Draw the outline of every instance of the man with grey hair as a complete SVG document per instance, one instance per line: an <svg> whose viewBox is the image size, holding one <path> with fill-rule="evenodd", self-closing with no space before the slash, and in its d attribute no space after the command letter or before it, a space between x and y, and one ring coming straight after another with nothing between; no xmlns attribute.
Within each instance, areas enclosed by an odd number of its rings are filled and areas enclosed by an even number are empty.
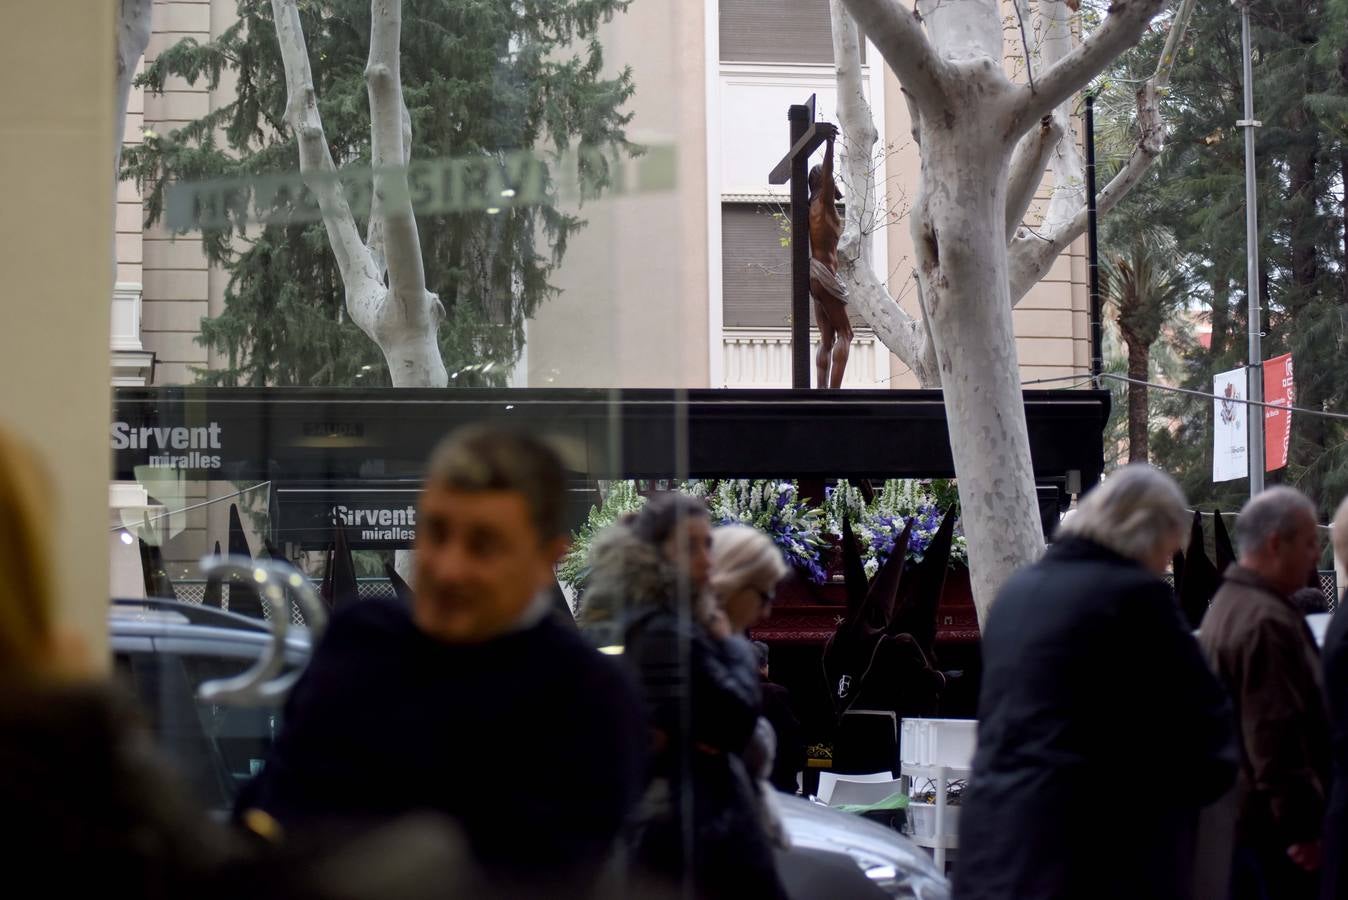
<svg viewBox="0 0 1348 900"><path fill-rule="evenodd" d="M1234 701L1242 753L1237 785L1236 849L1232 873L1232 897L1302 898L1316 896L1329 755L1328 732L1317 649L1303 615L1292 599L1320 555L1314 505L1303 495L1289 487L1273 487L1247 502L1236 523L1238 561L1224 572L1224 580L1201 624L1200 643Z"/></svg>
<svg viewBox="0 0 1348 900"><path fill-rule="evenodd" d="M1186 534L1184 494L1169 476L1143 464L1120 469L1084 496L1075 515L1061 527L1044 559L1017 572L1003 587L983 628L977 747L960 818L960 850L953 895L964 900L1020 900L1024 898L1180 898L1192 896L1194 849L1199 810L1230 788L1236 765L1229 706L1161 576ZM1109 802L1158 751L1156 741L1163 741L1166 765L1182 773L1140 802Z"/></svg>
<svg viewBox="0 0 1348 900"><path fill-rule="evenodd" d="M547 883L550 893L584 892L643 788L647 730L636 688L616 665L549 613L553 568L568 544L563 509L564 472L557 456L535 437L496 429L470 428L451 436L434 453L418 507L412 603L365 600L335 615L286 706L283 728L263 770L240 797L239 810L260 809L291 830L359 825L416 812L446 813L461 825L476 857L495 877Z"/></svg>

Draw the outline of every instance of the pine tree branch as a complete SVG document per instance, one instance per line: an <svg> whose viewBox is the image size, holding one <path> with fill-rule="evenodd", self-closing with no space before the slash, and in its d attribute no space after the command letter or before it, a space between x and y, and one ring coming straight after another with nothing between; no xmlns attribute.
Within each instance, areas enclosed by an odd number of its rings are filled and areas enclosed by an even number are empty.
<svg viewBox="0 0 1348 900"><path fill-rule="evenodd" d="M372 160L374 172L374 202L378 204L377 214L383 224L383 241L391 292L401 305L407 322L418 330L434 327L426 297L426 284L418 230L411 202L406 169L410 156L410 118L406 117L400 70L401 0L371 0L371 37L368 63L365 72L371 115Z"/></svg>
<svg viewBox="0 0 1348 900"><path fill-rule="evenodd" d="M300 167L306 185L315 195L348 297L367 291L376 277L370 254L361 239L348 203L339 182L318 109L306 44L295 0L272 0L277 36L286 74L287 98L286 118L297 137ZM369 312L353 308L350 314L368 332Z"/></svg>
<svg viewBox="0 0 1348 900"><path fill-rule="evenodd" d="M1152 18L1165 4L1165 0L1113 0L1104 23L1064 57L1041 73L1035 82L1034 88L1026 85L1018 87L1011 120L1011 135L1018 136L1086 86L1117 57L1135 44Z"/></svg>
<svg viewBox="0 0 1348 900"><path fill-rule="evenodd" d="M914 13L900 5L899 0L843 0L858 26L868 34L897 76L906 94L923 116L937 115L947 104L946 84L952 76L947 65L937 54Z"/></svg>
<svg viewBox="0 0 1348 900"><path fill-rule="evenodd" d="M839 273L849 288L849 297L884 346L915 372L924 388L939 385L939 375L931 342L923 324L907 313L891 295L874 270L871 242L877 219L877 192L872 158L878 137L871 110L864 96L861 74L860 40L856 23L845 7L844 0L831 0L832 34L838 86L838 115L846 150L842 177L846 184L845 227L838 248Z"/></svg>

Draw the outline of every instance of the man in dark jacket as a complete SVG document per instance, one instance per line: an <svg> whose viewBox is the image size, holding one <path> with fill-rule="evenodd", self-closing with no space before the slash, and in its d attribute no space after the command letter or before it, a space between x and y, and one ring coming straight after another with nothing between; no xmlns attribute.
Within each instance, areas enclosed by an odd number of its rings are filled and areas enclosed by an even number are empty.
<svg viewBox="0 0 1348 900"><path fill-rule="evenodd" d="M1303 615L1290 599L1320 555L1314 505L1293 488L1273 487L1249 501L1236 522L1239 562L1229 568L1200 629L1200 642L1234 702L1242 753L1237 789L1236 856L1232 872L1232 896L1284 900L1315 896L1329 755L1328 732L1317 649Z"/></svg>
<svg viewBox="0 0 1348 900"><path fill-rule="evenodd" d="M1193 849L1199 808L1226 792L1234 776L1235 760L1229 705L1183 621L1167 585L1159 578L1189 527L1183 494L1170 478L1147 466L1127 466L1085 496L1075 514L1058 528L1058 539L1043 560L1016 573L1001 591L982 630L983 665L977 744L968 791L962 806L954 895L961 900L1053 900L1057 898L1184 898L1192 895ZM1152 776L1163 770L1177 775L1157 783Z"/></svg>
<svg viewBox="0 0 1348 900"><path fill-rule="evenodd" d="M460 823L475 855L495 876L548 880L551 891L583 886L612 845L642 786L646 732L636 688L620 669L550 613L553 567L565 548L562 468L556 456L536 441L520 435L475 429L459 433L436 450L419 504L412 608L372 601L355 605L334 618L287 704L283 729L261 775L245 791L238 806L261 808L290 829L366 822L422 810L447 813Z"/></svg>
<svg viewBox="0 0 1348 900"><path fill-rule="evenodd" d="M1343 605L1341 600L1326 632L1322 653L1324 686L1331 730L1332 782L1325 823L1321 893L1322 900L1337 900L1348 897L1348 823L1348 614L1342 613ZM1332 532L1335 556L1340 559L1348 559L1348 499L1336 511Z"/></svg>

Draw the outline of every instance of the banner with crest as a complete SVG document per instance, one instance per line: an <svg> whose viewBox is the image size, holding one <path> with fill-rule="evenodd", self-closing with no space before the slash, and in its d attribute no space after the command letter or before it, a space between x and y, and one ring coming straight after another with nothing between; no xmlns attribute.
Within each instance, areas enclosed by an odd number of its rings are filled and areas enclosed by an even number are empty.
<svg viewBox="0 0 1348 900"><path fill-rule="evenodd" d="M1248 449L1247 404L1247 379L1246 368L1238 369L1214 375L1214 431L1213 482L1222 482L1248 477Z"/></svg>

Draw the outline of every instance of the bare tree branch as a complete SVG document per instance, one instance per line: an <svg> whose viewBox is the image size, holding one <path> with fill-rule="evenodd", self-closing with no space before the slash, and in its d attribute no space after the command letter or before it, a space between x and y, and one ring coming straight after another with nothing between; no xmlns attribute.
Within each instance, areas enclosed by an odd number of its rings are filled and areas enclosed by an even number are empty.
<svg viewBox="0 0 1348 900"><path fill-rule="evenodd" d="M1033 89L1027 85L1019 87L1011 122L1011 134L1019 135L1082 89L1117 57L1136 43L1152 18L1165 4L1165 0L1113 0L1104 23L1062 59L1041 73Z"/></svg>
<svg viewBox="0 0 1348 900"><path fill-rule="evenodd" d="M1048 206L1041 224L1049 230L1071 219L1080 203L1081 186L1084 181L1084 166L1074 133L1069 123L1069 104L1065 102L1050 114L1059 138L1049 146L1045 164L1052 162L1054 181ZM1041 60L1047 68L1056 65L1070 53L1073 47L1073 40L1070 8L1066 0L1042 0L1037 6L1038 14L1037 21L1041 38L1039 50ZM1007 242L1013 239L1040 185L1045 169L1040 169L1033 183L1016 182L1014 168L1012 186L1023 193L1008 195ZM1042 120L1040 129L1030 131L1022 138L1018 148L1025 146L1026 137L1043 132ZM1017 201L1014 209L1009 201L1013 198Z"/></svg>
<svg viewBox="0 0 1348 900"><path fill-rule="evenodd" d="M1059 254L1087 229L1088 220L1084 192L1084 166L1073 136L1065 134L1056 151L1054 194L1039 234L1023 228L1011 241L1009 253L1010 282L1012 303L1017 303L1043 277ZM1167 85L1197 0L1184 0L1172 18L1167 39L1153 75L1137 92L1137 141L1125 164L1097 197L1097 215L1106 215L1143 177L1164 148L1165 130L1159 100ZM1045 53L1063 54L1062 41L1067 34L1065 9L1060 9L1047 30Z"/></svg>
<svg viewBox="0 0 1348 900"><path fill-rule="evenodd" d="M410 122L406 121L400 74L401 0L371 0L371 40L367 66L365 71L371 114L372 159L374 174L374 193L383 222L383 236L390 288L394 298L402 307L405 321L414 328L434 327L430 305L426 300L426 285L417 225L412 207L405 166L410 157Z"/></svg>
<svg viewBox="0 0 1348 900"><path fill-rule="evenodd" d="M831 0L834 51L838 86L838 115L846 151L842 175L846 185L845 226L838 248L839 273L848 287L849 298L885 346L913 371L925 388L940 383L934 356L924 325L906 312L891 295L875 272L872 256L871 233L875 231L877 194L873 164L874 147L879 137L864 92L861 75L860 41L856 24L844 6L844 0Z"/></svg>
<svg viewBox="0 0 1348 900"><path fill-rule="evenodd" d="M385 249L384 216L379 194L373 193L371 199L370 217L367 229L366 243L380 277L387 273L387 263ZM402 104L403 166L410 163L412 136L410 116L405 103Z"/></svg>
<svg viewBox="0 0 1348 900"><path fill-rule="evenodd" d="M1055 149L1066 132L1065 123L1057 113L1042 118L1039 128L1025 134L1018 143L1011 160L1006 209L1006 225L1008 242L1013 238L1037 192Z"/></svg>
<svg viewBox="0 0 1348 900"><path fill-rule="evenodd" d="M904 87L905 93L923 115L934 115L947 104L946 84L951 76L948 64L938 56L914 13L900 5L899 0L843 0L855 21L869 35Z"/></svg>
<svg viewBox="0 0 1348 900"><path fill-rule="evenodd" d="M372 259L361 239L344 193L336 178L336 170L321 122L306 45L295 0L272 0L276 29L287 80L287 102L286 119L297 136L301 172L307 185L317 199L324 223L348 295L348 309L356 323L370 334L373 311L352 303L353 296L369 289L369 282L377 281Z"/></svg>
<svg viewBox="0 0 1348 900"><path fill-rule="evenodd" d="M1159 92L1166 91L1179 49L1187 30L1187 25L1196 7L1196 0L1182 0L1181 6L1176 11L1160 58L1152 78L1155 89Z"/></svg>
<svg viewBox="0 0 1348 900"><path fill-rule="evenodd" d="M1012 241L1009 251L1010 278L1012 304L1017 303L1044 275L1057 257L1074 240L1086 231L1088 220L1085 198L1078 198L1078 207L1072 217L1052 227L1046 217L1046 234L1040 235L1023 228ZM1165 130L1154 86L1148 80L1138 92L1137 123L1139 138L1123 167L1097 197L1097 215L1106 215L1141 179L1163 148Z"/></svg>
<svg viewBox="0 0 1348 900"><path fill-rule="evenodd" d="M437 297L426 290L419 241L409 193L406 163L410 157L411 125L402 98L399 59L401 0L371 0L371 50L366 72L371 111L373 181L371 237L374 252L361 240L324 133L296 0L271 0L286 75L287 97L286 119L297 136L301 170L306 185L316 197L344 285L346 306L353 322L382 349L394 387L445 387L448 379L437 340L438 326L445 313ZM385 251L390 285L384 284Z"/></svg>

